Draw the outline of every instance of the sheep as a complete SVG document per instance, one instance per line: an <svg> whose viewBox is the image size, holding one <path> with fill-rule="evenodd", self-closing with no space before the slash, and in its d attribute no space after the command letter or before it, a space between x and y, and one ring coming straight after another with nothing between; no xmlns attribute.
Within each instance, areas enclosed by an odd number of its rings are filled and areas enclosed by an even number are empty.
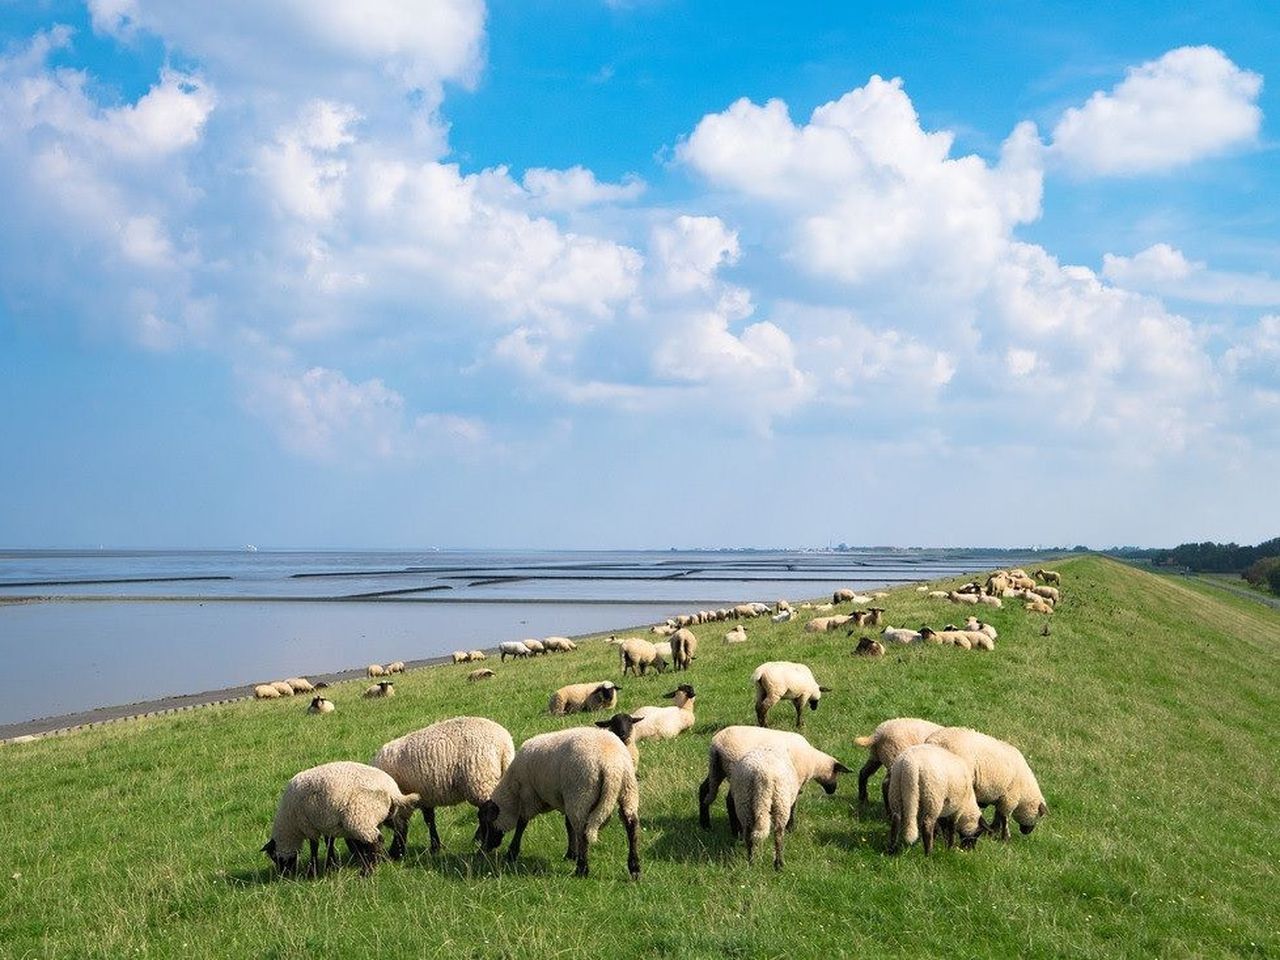
<svg viewBox="0 0 1280 960"><path fill-rule="evenodd" d="M564 715L579 712L587 712L615 708L617 701L617 695L621 688L609 680L566 685L555 691L548 702L548 712L553 715Z"/></svg>
<svg viewBox="0 0 1280 960"><path fill-rule="evenodd" d="M849 615L855 627L866 627L871 613L867 610L853 610Z"/></svg>
<svg viewBox="0 0 1280 960"><path fill-rule="evenodd" d="M369 678L373 678L383 676L385 675L385 670L381 664L369 664L366 668L366 673Z"/></svg>
<svg viewBox="0 0 1280 960"><path fill-rule="evenodd" d="M308 707L306 712L309 714L326 714L334 712L335 708L334 702L322 696L315 696Z"/></svg>
<svg viewBox="0 0 1280 960"><path fill-rule="evenodd" d="M753 863L756 844L767 838L772 828L774 843L774 869L781 870L783 866L783 849L785 832L798 798L801 785L787 753L779 748L762 746L751 750L733 765L729 773L730 794L734 799L734 808L740 831L745 837L748 864Z"/></svg>
<svg viewBox="0 0 1280 960"><path fill-rule="evenodd" d="M929 588L924 585L920 585L915 588L917 593L924 593L928 592Z"/></svg>
<svg viewBox="0 0 1280 960"><path fill-rule="evenodd" d="M541 643L547 651L562 652L576 651L577 647L573 641L566 637L547 637Z"/></svg>
<svg viewBox="0 0 1280 960"><path fill-rule="evenodd" d="M277 699L282 695L271 683L254 685L253 694L255 699Z"/></svg>
<svg viewBox="0 0 1280 960"><path fill-rule="evenodd" d="M469 653L464 651L454 651L452 654L452 661L454 664L467 663L470 659Z"/></svg>
<svg viewBox="0 0 1280 960"><path fill-rule="evenodd" d="M271 685L278 693L281 697L289 697L293 696L295 692L292 685L284 681L274 681Z"/></svg>
<svg viewBox="0 0 1280 960"><path fill-rule="evenodd" d="M651 665L659 672L665 671L667 664L666 659L661 656L656 645L642 638L628 638L620 646L620 661L624 678L629 670L635 675L643 676Z"/></svg>
<svg viewBox="0 0 1280 960"><path fill-rule="evenodd" d="M492 851L499 845L505 832L515 828L505 857L512 862L518 858L523 834L529 819L550 810L560 810L564 815L568 839L566 858L576 860L575 875L585 877L589 873L588 850L616 805L626 832L628 843L628 871L633 880L639 879L641 867L637 849L639 832L638 791L634 764L625 745L615 733L592 726L537 735L524 742L488 801L480 808L478 835L485 850Z"/></svg>
<svg viewBox="0 0 1280 960"><path fill-rule="evenodd" d="M470 672L467 677L469 682L474 682L494 677L495 673L492 669L482 668Z"/></svg>
<svg viewBox="0 0 1280 960"><path fill-rule="evenodd" d="M949 595L948 591L938 590L933 590L928 593L928 597L935 599L948 599Z"/></svg>
<svg viewBox="0 0 1280 960"><path fill-rule="evenodd" d="M902 751L913 745L925 742L929 736L942 729L941 725L919 718L906 717L889 719L878 725L870 735L855 738L854 742L859 746L870 748L868 759L859 772L858 798L859 804L866 804L868 797L867 784L870 777L883 766L887 772L882 790L885 808L888 812L888 777L894 761Z"/></svg>
<svg viewBox="0 0 1280 960"><path fill-rule="evenodd" d="M940 631L935 631L927 627L921 627L921 635L923 640L928 643L952 645L968 650L973 648L973 640L968 636L968 632L959 630L952 627L946 628ZM983 634L976 634L986 641L990 639Z"/></svg>
<svg viewBox="0 0 1280 960"><path fill-rule="evenodd" d="M532 655L546 655L548 652L542 642L535 639L530 638L520 641Z"/></svg>
<svg viewBox="0 0 1280 960"><path fill-rule="evenodd" d="M1035 613L1046 614L1051 614L1055 611L1053 606L1043 601L1030 601L1024 604L1024 608L1028 611Z"/></svg>
<svg viewBox="0 0 1280 960"><path fill-rule="evenodd" d="M731 630L725 633L723 639L726 644L741 643L746 642L747 638L747 634L745 629L740 623Z"/></svg>
<svg viewBox="0 0 1280 960"><path fill-rule="evenodd" d="M310 841L309 876L318 873L318 843L320 836L327 839L326 870L333 862L333 837L344 837L360 862L362 875L369 876L382 855L381 825L391 825L395 830L411 816L419 797L413 794L403 794L388 773L370 766L348 761L335 761L301 771L287 783L277 807L270 837L262 849L283 875L295 874L302 840Z"/></svg>
<svg viewBox="0 0 1280 960"><path fill-rule="evenodd" d="M647 739L672 739L684 731L691 728L695 722L694 705L696 694L692 685L685 683L672 692L663 695L665 699L674 700L674 705L669 707L651 706L643 706L630 713L637 720L632 734L637 741Z"/></svg>
<svg viewBox="0 0 1280 960"><path fill-rule="evenodd" d="M808 633L817 633L826 632L832 617L818 617L808 620L805 625L804 631Z"/></svg>
<svg viewBox="0 0 1280 960"><path fill-rule="evenodd" d="M1056 604L1060 601L1060 591L1054 587L1048 586L1037 586L1031 589L1033 593Z"/></svg>
<svg viewBox="0 0 1280 960"><path fill-rule="evenodd" d="M983 632L992 640L998 639L999 635L995 627L988 623L982 621L973 616L969 616L966 621L965 628L966 630Z"/></svg>
<svg viewBox="0 0 1280 960"><path fill-rule="evenodd" d="M660 659L668 663L672 662L673 658L672 645L668 639L663 641L658 641L653 644L657 652Z"/></svg>
<svg viewBox="0 0 1280 960"><path fill-rule="evenodd" d="M486 718L463 716L440 721L386 743L377 752L370 764L390 774L402 792L418 795L417 805L429 830L431 854L438 854L442 847L435 820L435 808L467 803L478 808L487 800L514 758L515 749L511 734L499 724ZM405 853L409 822L407 818L395 828L389 855L395 861Z"/></svg>
<svg viewBox="0 0 1280 960"><path fill-rule="evenodd" d="M678 628L673 625L660 624L662 625L656 625L650 628L650 633L663 637L670 637L675 633Z"/></svg>
<svg viewBox="0 0 1280 960"><path fill-rule="evenodd" d="M487 656L483 650L473 650L468 652L468 660L471 662L477 662L486 660Z"/></svg>
<svg viewBox="0 0 1280 960"><path fill-rule="evenodd" d="M754 618L760 615L759 612L754 604L740 604L733 607L733 614L735 619L748 618Z"/></svg>
<svg viewBox="0 0 1280 960"><path fill-rule="evenodd" d="M925 743L908 747L899 754L891 767L888 792L890 813L889 853L898 852L904 840L908 846L921 838L926 856L932 852L935 828L941 822L948 845L953 845L956 831L960 833L962 849L972 849L984 829L974 789L974 768L971 762L939 746Z"/></svg>
<svg viewBox="0 0 1280 960"><path fill-rule="evenodd" d="M869 627L877 627L881 626L885 609L873 606L868 609L869 616L865 625Z"/></svg>
<svg viewBox="0 0 1280 960"><path fill-rule="evenodd" d="M363 697L367 699L378 698L387 698L395 695L395 690L391 681L381 681L371 685L364 690Z"/></svg>
<svg viewBox="0 0 1280 960"><path fill-rule="evenodd" d="M969 761L974 767L974 787L978 803L983 806L995 804L995 813L990 828L1006 841L1010 835L1008 821L1011 815L1024 835L1031 833L1040 818L1048 814L1048 809L1035 777L1021 752L1010 744L968 728L948 727L934 732L926 742L942 747Z"/></svg>
<svg viewBox="0 0 1280 960"><path fill-rule="evenodd" d="M733 766L751 750L763 746L780 748L788 754L801 787L811 780L817 781L828 795L834 794L837 786L837 774L852 772L834 757L815 749L802 734L741 725L723 728L713 736L709 748L707 777L699 786L699 822L703 829L711 829L710 809L715 800L721 783L730 776ZM726 802L731 831L736 836L740 831L731 793Z"/></svg>
<svg viewBox="0 0 1280 960"><path fill-rule="evenodd" d="M402 674L405 672L406 666L404 661L394 661L386 666L385 670L388 675L395 674Z"/></svg>
<svg viewBox="0 0 1280 960"><path fill-rule="evenodd" d="M863 636L858 642L854 651L854 655L880 657L885 655L885 647L877 641L869 637Z"/></svg>
<svg viewBox="0 0 1280 960"><path fill-rule="evenodd" d="M998 598L1006 590L1011 588L1012 584L1007 574L1002 571L988 576L983 588L983 594Z"/></svg>
<svg viewBox="0 0 1280 960"><path fill-rule="evenodd" d="M531 650L523 643L519 641L505 641L499 644L500 657L500 661L504 663L508 656L515 658L526 658L532 655Z"/></svg>
<svg viewBox="0 0 1280 960"><path fill-rule="evenodd" d="M681 628L673 634L670 641L672 652L672 660L675 670L680 671L690 669L692 661L695 657L698 644L698 638L693 632L685 628Z"/></svg>
<svg viewBox="0 0 1280 960"><path fill-rule="evenodd" d="M979 595L977 601L980 604L996 608L1003 608L1003 601L997 596Z"/></svg>
<svg viewBox="0 0 1280 960"><path fill-rule="evenodd" d="M775 601L774 608L774 612L779 613L790 611L793 609L791 605L786 599L779 599Z"/></svg>
<svg viewBox="0 0 1280 960"><path fill-rule="evenodd" d="M953 590L948 594L948 598L952 603L961 604L977 604L979 601L979 595L975 593L962 593Z"/></svg>
<svg viewBox="0 0 1280 960"><path fill-rule="evenodd" d="M788 608L777 613L771 616L771 622L778 623L788 622L793 619L794 613L793 609Z"/></svg>
<svg viewBox="0 0 1280 960"><path fill-rule="evenodd" d="M803 708L807 705L816 712L823 693L830 692L831 688L818 686L809 667L803 664L784 661L774 661L762 664L753 672L752 679L756 689L755 708L758 726L767 726L767 713L780 699L793 700L796 712L796 729L803 728Z"/></svg>
<svg viewBox="0 0 1280 960"><path fill-rule="evenodd" d="M1061 573L1054 571L1041 568L1035 571L1034 576L1037 579L1042 580L1046 583L1060 586L1062 581Z"/></svg>
<svg viewBox="0 0 1280 960"><path fill-rule="evenodd" d="M852 602L857 593L853 590L848 588L841 588L833 591L832 604L838 604L846 602Z"/></svg>
<svg viewBox="0 0 1280 960"><path fill-rule="evenodd" d="M871 594L873 599L882 599L887 598L891 595L886 591L876 591Z"/></svg>
<svg viewBox="0 0 1280 960"><path fill-rule="evenodd" d="M299 693L312 692L315 688L306 678L300 677L286 678L283 682L289 685L294 693Z"/></svg>
<svg viewBox="0 0 1280 960"><path fill-rule="evenodd" d="M882 630L881 636L886 641L903 644L919 642L921 638L920 632L912 630L908 628L898 628L887 626Z"/></svg>

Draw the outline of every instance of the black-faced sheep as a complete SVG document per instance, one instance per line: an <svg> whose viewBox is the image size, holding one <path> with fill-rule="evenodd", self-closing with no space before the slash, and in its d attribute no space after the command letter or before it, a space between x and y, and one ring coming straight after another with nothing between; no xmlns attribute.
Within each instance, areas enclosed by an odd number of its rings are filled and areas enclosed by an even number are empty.
<svg viewBox="0 0 1280 960"><path fill-rule="evenodd" d="M930 743L909 746L895 759L890 772L888 793L890 816L889 853L897 852L904 840L907 846L922 838L925 855L931 854L935 829L941 824L949 847L953 844L956 831L960 832L962 849L972 849L983 829L980 811L975 795L973 764L948 750Z"/></svg>
<svg viewBox="0 0 1280 960"><path fill-rule="evenodd" d="M823 693L830 692L830 688L819 686L809 667L803 664L784 661L776 661L763 663L753 672L752 679L756 692L755 707L758 725L767 726L767 712L781 700L793 700L796 712L796 729L803 728L803 710L806 705L812 710L817 710Z"/></svg>

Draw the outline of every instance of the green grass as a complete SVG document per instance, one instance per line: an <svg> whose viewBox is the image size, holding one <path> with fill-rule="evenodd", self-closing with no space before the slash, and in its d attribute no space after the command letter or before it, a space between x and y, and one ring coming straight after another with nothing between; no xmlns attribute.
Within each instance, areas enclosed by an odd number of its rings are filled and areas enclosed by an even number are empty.
<svg viewBox="0 0 1280 960"><path fill-rule="evenodd" d="M502 666L488 684L466 684L466 666L421 670L399 680L393 701L360 701L356 683L330 691L340 708L330 717L306 717L303 701L241 703L0 748L0 957L237 956L661 957L1280 956L1280 693L1280 613L1201 585L1184 584L1095 557L1063 561L1064 597L1048 638L1038 636L1043 620L1013 605L985 612L1002 633L994 653L896 646L881 662L852 657L845 634L806 635L799 624L750 623L748 645L724 647L721 623L696 628L703 645L689 679L698 687L698 726L679 740L643 746L640 772L643 880L626 881L624 834L615 816L593 850L591 878L572 878L559 816L547 815L530 824L520 865L509 869L471 852L474 815L469 807L440 811L446 854L431 859L421 819L414 821L408 858L363 881L352 867L316 881L279 881L260 853L283 782L299 769L336 758L367 760L385 740L449 715L482 714L506 724L517 740L574 722L543 715L549 691L570 681L618 676L615 649L593 641L575 653ZM857 768L865 757L850 741L887 717L912 714L975 727L1018 743L1036 771L1053 812L1030 837L980 842L975 852L883 854L887 824L878 810L857 811L853 776L830 798L808 787L781 875L762 856L753 869L728 841L722 802L710 834L697 828L696 797L710 734L721 725L752 722L750 672L767 659L804 660L833 691L806 720L809 739ZM885 602L893 625L942 624L967 612L905 588ZM623 706L654 702L674 684L670 676L624 681ZM784 703L770 719L781 727L794 715Z"/></svg>

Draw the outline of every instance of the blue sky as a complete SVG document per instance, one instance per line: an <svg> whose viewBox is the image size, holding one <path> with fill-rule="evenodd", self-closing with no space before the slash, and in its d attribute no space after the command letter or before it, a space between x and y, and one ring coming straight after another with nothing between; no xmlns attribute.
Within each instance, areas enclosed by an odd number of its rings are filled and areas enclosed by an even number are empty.
<svg viewBox="0 0 1280 960"><path fill-rule="evenodd" d="M0 4L0 417L0 545L626 547L866 544L1166 543L1208 538L1257 542L1280 529L1280 502L1267 492L1280 464L1280 165L1277 160L1279 14L1271 3L1202 3L1172 16L1163 4L967 3L888 5L697 3L416 0L326 4L118 0Z"/></svg>

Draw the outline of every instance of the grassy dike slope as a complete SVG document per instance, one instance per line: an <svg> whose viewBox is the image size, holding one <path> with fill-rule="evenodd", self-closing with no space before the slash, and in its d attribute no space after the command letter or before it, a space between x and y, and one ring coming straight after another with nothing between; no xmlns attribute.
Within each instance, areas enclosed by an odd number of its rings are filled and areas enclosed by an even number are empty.
<svg viewBox="0 0 1280 960"><path fill-rule="evenodd" d="M418 671L399 680L391 702L361 702L357 683L331 690L340 710L330 717L306 717L303 700L229 705L0 749L0 957L263 956L629 957L972 956L1280 956L1280 737L1280 612L1089 556L1063 562L1064 597L1047 639L1038 636L1043 620L1012 605L988 613L1002 635L993 654L932 647L893 648L881 662L851 657L852 638L803 634L801 624L750 623L750 643L725 648L722 623L698 627L702 648L689 679L698 687L698 723L691 735L641 748L642 882L626 881L624 833L614 817L593 849L591 878L573 879L558 814L531 823L519 866L506 869L472 853L473 811L456 807L438 816L447 854L431 859L421 819L413 822L408 859L362 881L351 867L318 881L278 882L260 853L281 787L300 768L338 758L368 759L382 741L457 713L493 716L521 739L571 723L543 715L548 694L562 682L618 677L615 651L596 640L569 654L502 666L488 684L467 685L463 666ZM803 660L834 690L806 720L809 739L857 768L865 757L850 741L887 717L912 714L976 727L1018 743L1035 768L1053 813L1032 835L923 858L919 846L893 859L882 854L887 824L878 810L856 811L854 776L830 799L811 786L801 800L799 829L788 839L786 871L775 875L767 854L751 869L729 841L721 802L710 834L697 829L695 798L710 734L723 725L752 722L750 672L767 659ZM905 588L884 602L893 625L941 624L965 612ZM674 685L670 675L624 681L623 706L655 702ZM787 704L775 708L774 725L790 724Z"/></svg>

